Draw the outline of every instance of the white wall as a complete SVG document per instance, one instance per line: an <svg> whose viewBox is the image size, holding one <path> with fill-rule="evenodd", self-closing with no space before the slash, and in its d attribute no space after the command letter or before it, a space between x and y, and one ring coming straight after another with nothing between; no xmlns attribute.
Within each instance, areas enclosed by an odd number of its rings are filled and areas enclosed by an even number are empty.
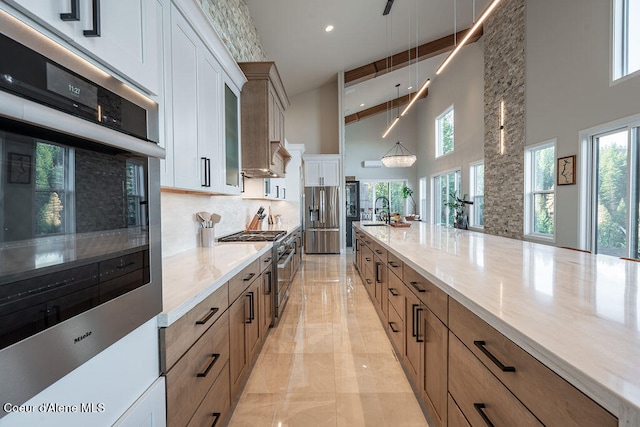
<svg viewBox="0 0 640 427"><path fill-rule="evenodd" d="M526 3L526 144L530 145L557 137L557 158L577 154L578 174L580 167L579 146L578 131L635 114L640 113L640 76L610 86L611 1L583 0L577 8L575 0L535 0ZM576 247L578 231L579 193L581 176L577 175L578 185L560 186L556 189L557 228L556 244Z"/></svg>
<svg viewBox="0 0 640 427"><path fill-rule="evenodd" d="M290 99L291 104L285 112L285 135L290 144L305 144L305 154L339 154L338 113L338 87L336 81L325 84L321 87L304 93Z"/></svg>
<svg viewBox="0 0 640 427"><path fill-rule="evenodd" d="M387 114L379 114L351 124L347 125L345 129L345 157L344 168L345 176L355 176L356 180L375 179L407 179L411 188L417 193L417 162L410 168L364 168L362 164L363 160L380 160L383 155L393 147L398 138L408 150L417 155L416 113L414 109L397 124L397 131L395 127L386 138L382 140L382 135L388 126ZM391 118L395 117L395 113Z"/></svg>
<svg viewBox="0 0 640 427"><path fill-rule="evenodd" d="M427 97L416 104L417 113L418 159L417 178L427 177L427 217L429 221L431 217L430 188L430 178L434 174L462 167L462 194L469 194L469 164L484 158L484 65L483 44L482 40L464 47L441 75L432 80ZM435 118L453 104L454 106L454 152L435 159Z"/></svg>

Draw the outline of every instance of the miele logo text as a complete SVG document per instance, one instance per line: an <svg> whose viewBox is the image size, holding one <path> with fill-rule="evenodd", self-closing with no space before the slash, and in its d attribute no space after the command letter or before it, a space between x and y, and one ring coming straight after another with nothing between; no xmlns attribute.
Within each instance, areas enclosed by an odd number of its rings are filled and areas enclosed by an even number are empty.
<svg viewBox="0 0 640 427"><path fill-rule="evenodd" d="M90 336L92 333L93 332L89 331L87 332L81 336L78 337L74 339L74 344L79 342Z"/></svg>

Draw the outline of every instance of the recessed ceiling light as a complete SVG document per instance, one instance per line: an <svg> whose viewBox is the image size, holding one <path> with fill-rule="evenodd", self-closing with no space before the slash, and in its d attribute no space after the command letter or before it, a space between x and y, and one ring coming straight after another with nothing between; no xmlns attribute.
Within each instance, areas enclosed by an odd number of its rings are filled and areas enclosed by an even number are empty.
<svg viewBox="0 0 640 427"><path fill-rule="evenodd" d="M364 107L365 105L366 104L362 103L361 102L360 107Z"/></svg>
<svg viewBox="0 0 640 427"><path fill-rule="evenodd" d="M334 26L332 25L328 25L325 29L326 32L331 32L334 28Z"/></svg>
<svg viewBox="0 0 640 427"><path fill-rule="evenodd" d="M410 86L406 89L409 90L413 89L413 86Z"/></svg>

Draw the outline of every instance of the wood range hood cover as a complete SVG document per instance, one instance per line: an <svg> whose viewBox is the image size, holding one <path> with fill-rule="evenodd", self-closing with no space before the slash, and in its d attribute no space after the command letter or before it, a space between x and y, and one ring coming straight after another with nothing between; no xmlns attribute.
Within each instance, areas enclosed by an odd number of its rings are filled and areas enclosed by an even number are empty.
<svg viewBox="0 0 640 427"><path fill-rule="evenodd" d="M284 177L286 172L286 167L291 157L285 146L284 117L284 111L290 104L279 74L274 62L247 62L238 64L249 81L243 87L241 95L241 120L242 170L245 176L257 178Z"/></svg>

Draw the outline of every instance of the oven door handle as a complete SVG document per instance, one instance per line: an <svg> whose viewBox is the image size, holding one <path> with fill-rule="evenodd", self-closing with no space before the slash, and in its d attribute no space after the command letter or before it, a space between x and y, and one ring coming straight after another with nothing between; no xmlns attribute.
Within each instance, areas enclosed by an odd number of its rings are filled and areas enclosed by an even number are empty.
<svg viewBox="0 0 640 427"><path fill-rule="evenodd" d="M288 254L284 260L280 259L277 265L278 268L281 269L286 267L290 262L294 254L294 251L292 250L288 252Z"/></svg>

